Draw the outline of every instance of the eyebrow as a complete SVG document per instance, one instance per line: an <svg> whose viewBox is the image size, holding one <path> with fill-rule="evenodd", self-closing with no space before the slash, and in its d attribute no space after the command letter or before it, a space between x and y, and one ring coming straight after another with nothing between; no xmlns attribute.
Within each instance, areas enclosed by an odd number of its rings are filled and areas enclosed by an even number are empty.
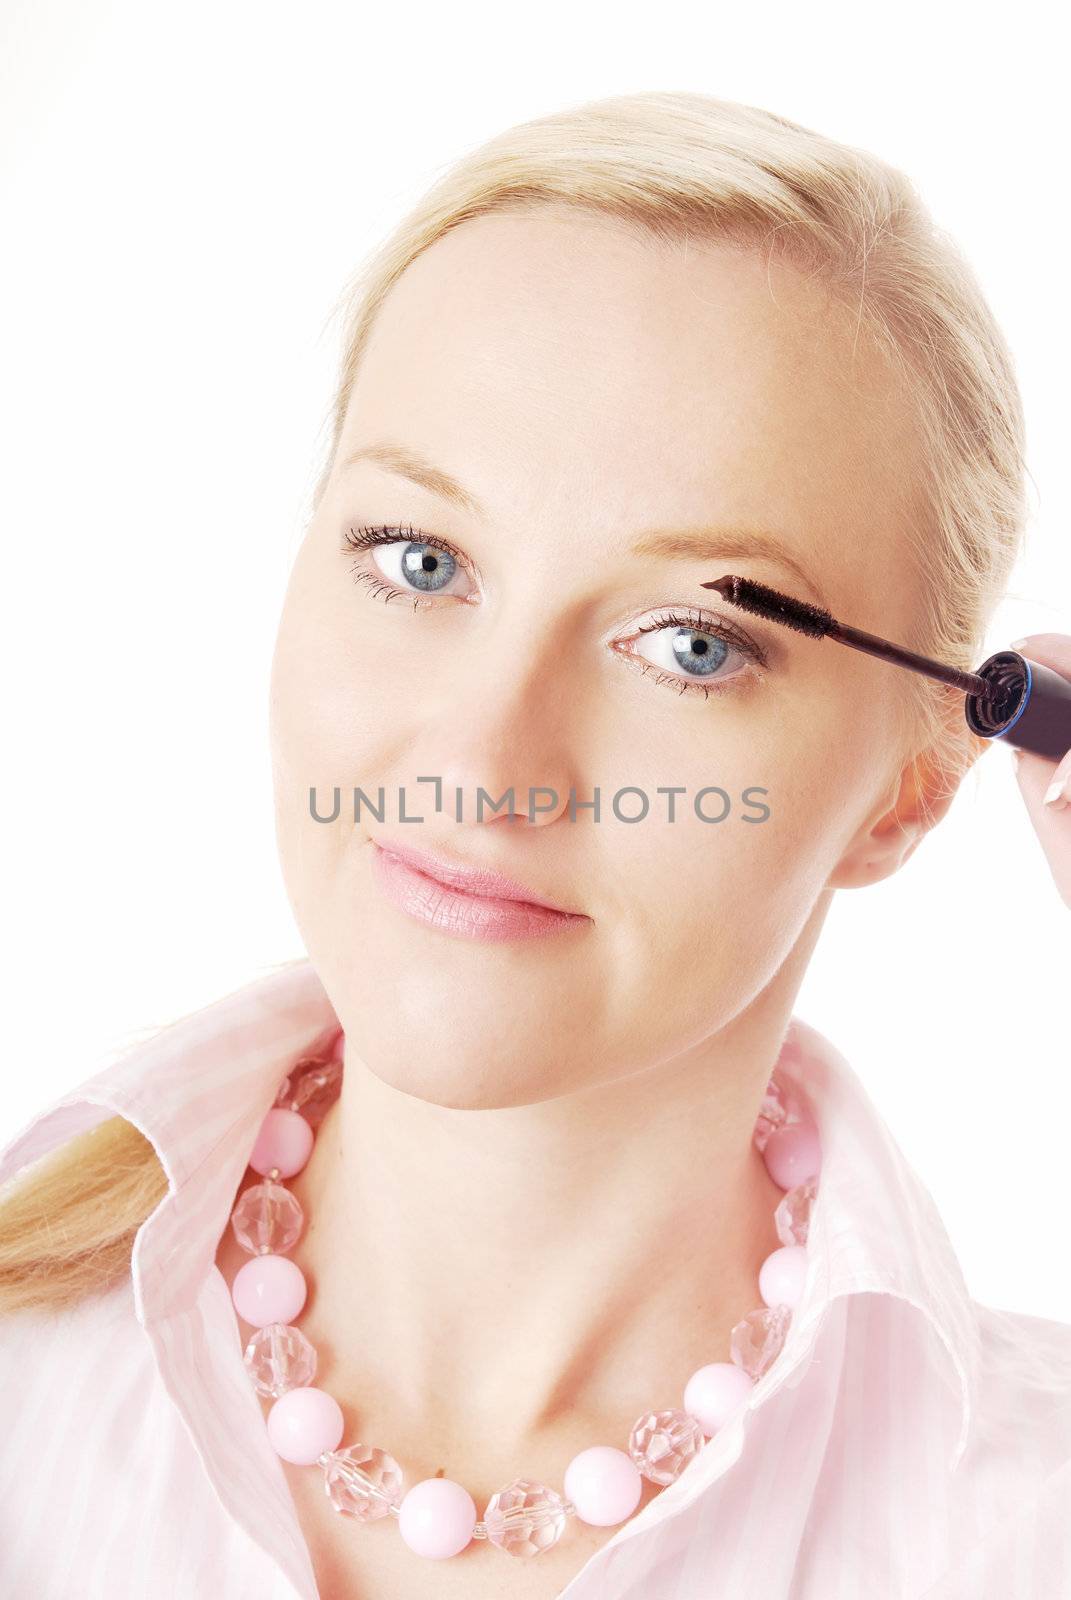
<svg viewBox="0 0 1071 1600"><path fill-rule="evenodd" d="M486 513L477 500L450 474L432 465L410 448L400 444L386 442L359 447L346 457L343 465L348 468L365 460L372 461L392 472L402 476L481 519L486 519Z"/></svg>
<svg viewBox="0 0 1071 1600"><path fill-rule="evenodd" d="M637 536L628 553L641 558L703 560L762 559L781 566L803 585L822 608L832 610L819 584L811 577L782 539L764 529L737 525L718 527L671 530L650 529ZM414 483L484 521L488 514L477 499L453 476L427 461L409 446L387 441L358 447L346 457L342 465L347 468L368 460Z"/></svg>

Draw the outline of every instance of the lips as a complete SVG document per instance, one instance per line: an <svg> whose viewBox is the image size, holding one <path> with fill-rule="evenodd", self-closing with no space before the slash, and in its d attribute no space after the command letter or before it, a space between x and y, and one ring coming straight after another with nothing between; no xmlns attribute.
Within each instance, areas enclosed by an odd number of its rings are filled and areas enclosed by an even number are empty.
<svg viewBox="0 0 1071 1600"><path fill-rule="evenodd" d="M461 893L499 901L510 901L537 906L566 915L580 915L539 895L524 885L489 868L466 865L436 856L390 839L373 839L377 848L394 856L415 870Z"/></svg>

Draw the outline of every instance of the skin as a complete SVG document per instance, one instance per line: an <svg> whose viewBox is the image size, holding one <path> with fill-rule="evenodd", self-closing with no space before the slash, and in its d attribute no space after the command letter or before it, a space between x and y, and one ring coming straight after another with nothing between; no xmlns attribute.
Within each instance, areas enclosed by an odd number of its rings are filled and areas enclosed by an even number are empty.
<svg viewBox="0 0 1071 1600"><path fill-rule="evenodd" d="M1071 909L1071 752L1070 748L1058 763L1032 752L1016 751L1013 756L1019 788L1031 823L1039 840L1056 889L1065 906ZM1012 643L1021 654L1071 679L1071 634L1042 633Z"/></svg>
<svg viewBox="0 0 1071 1600"><path fill-rule="evenodd" d="M915 437L901 381L846 310L793 268L714 244L671 249L606 218L552 208L473 219L438 241L401 276L381 311L349 405L334 468L293 567L272 667L271 718L278 843L286 886L303 939L347 1034L344 1086L293 1189L310 1219L295 1256L312 1285L301 1326L321 1351L321 1377L358 1437L392 1450L411 1483L442 1470L466 1485L479 1505L518 1473L559 1485L570 1455L594 1442L620 1446L642 1411L676 1404L697 1365L727 1359L731 1326L759 1303L757 1269L778 1242L772 1216L781 1194L750 1141L757 1109L832 894L892 875L949 806L925 758L894 738L902 675L883 662L734 612L700 581L735 571L808 598L795 575L764 557L641 559L624 553L641 531L752 525L775 532L821 587L835 615L892 638L910 639L914 591L901 552L915 474ZM371 869L372 835L499 869L588 920L549 939L482 945L414 920L382 896ZM718 613L763 646L769 667L750 673L732 651L710 698L658 682L620 652L639 648L672 677L671 629L637 636L660 611L684 607ZM470 564L426 610L375 597L354 565L400 587L388 550L349 552L345 528L404 523L456 545ZM376 464L342 465L356 446L386 440L402 442L457 478L483 503L483 518ZM617 788L716 785L733 799L730 817L712 826L683 804L670 825L661 799L642 823L619 822L608 803ZM309 815L310 784L329 811L332 785L386 792L387 815L319 825ZM561 804L536 816L474 815L478 786L497 797L512 784L523 808L530 784L556 788ZM464 820L434 808L428 773L465 795ZM599 785L604 816L568 815L569 788L587 800ZM761 785L769 819L747 825L741 794Z"/></svg>

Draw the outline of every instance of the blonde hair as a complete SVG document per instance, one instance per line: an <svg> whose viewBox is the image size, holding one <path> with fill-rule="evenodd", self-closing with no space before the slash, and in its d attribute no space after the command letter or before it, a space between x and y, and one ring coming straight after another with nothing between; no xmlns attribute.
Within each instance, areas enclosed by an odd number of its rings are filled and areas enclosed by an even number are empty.
<svg viewBox="0 0 1071 1600"><path fill-rule="evenodd" d="M565 204L632 224L657 242L712 241L764 252L824 281L910 381L923 447L918 491L904 535L920 595L912 647L964 668L974 666L991 613L1001 598L1018 555L1025 523L1023 412L1010 355L975 277L949 235L937 228L906 176L867 152L842 144L768 111L689 92L657 91L599 99L511 127L454 163L366 260L342 293L344 323L327 458L313 493L318 506L333 470L350 394L378 312L398 278L431 244L469 219L499 211ZM120 1117L65 1145L11 1195L0 1196L0 1308L30 1303L60 1305L128 1270L133 1233L167 1189L152 1143ZM949 717L950 698L921 675L901 673L906 725L953 788L986 743L970 733L962 713Z"/></svg>

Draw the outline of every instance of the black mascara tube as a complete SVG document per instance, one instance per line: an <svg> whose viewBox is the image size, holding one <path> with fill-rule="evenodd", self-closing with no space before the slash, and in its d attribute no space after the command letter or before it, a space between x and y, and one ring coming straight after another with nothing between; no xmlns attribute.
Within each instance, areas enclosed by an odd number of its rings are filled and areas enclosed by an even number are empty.
<svg viewBox="0 0 1071 1600"><path fill-rule="evenodd" d="M976 671L978 676L995 686L996 692L986 696L969 693L965 701L966 720L972 732L989 739L1002 739L1009 745L1059 761L1071 747L1071 681L1049 668L1008 649L990 656Z"/></svg>

